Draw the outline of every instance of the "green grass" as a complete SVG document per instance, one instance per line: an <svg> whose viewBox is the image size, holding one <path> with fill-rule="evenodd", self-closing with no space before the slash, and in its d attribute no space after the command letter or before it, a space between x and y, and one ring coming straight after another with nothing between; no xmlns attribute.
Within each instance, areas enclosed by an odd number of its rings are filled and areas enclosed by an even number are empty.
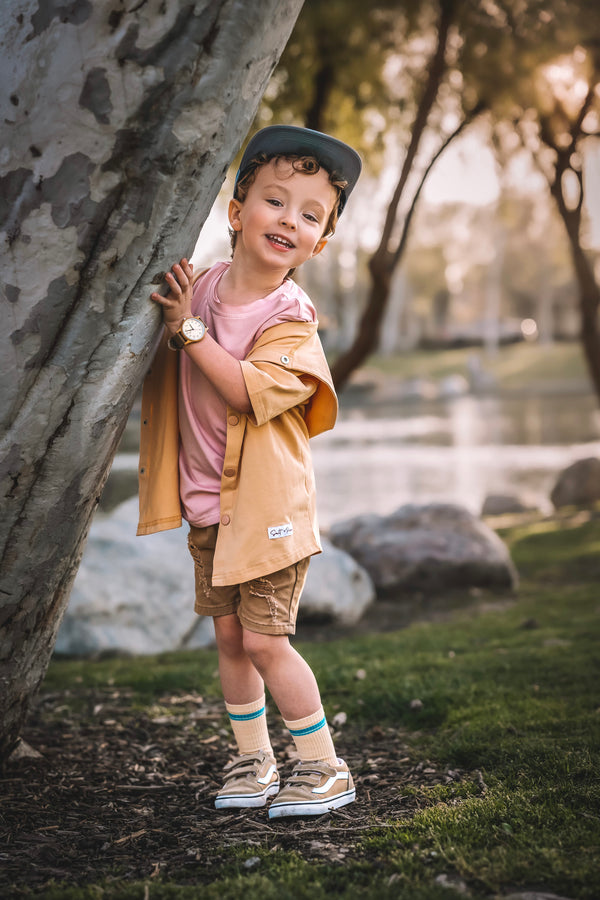
<svg viewBox="0 0 600 900"><path fill-rule="evenodd" d="M132 690L140 706L145 706L155 698L165 693L194 691L208 696L220 694L217 666L217 657L215 652L208 650L201 653L195 652L166 653L156 657L108 658L101 661L54 659L49 668L43 687L49 690L60 690L70 683L77 686L79 696L82 688L102 688L111 687Z"/></svg>
<svg viewBox="0 0 600 900"><path fill-rule="evenodd" d="M420 377L436 380L452 374L460 374L466 377L468 372L467 361L473 354L480 355L484 369L493 374L502 388L519 390L542 388L552 385L573 383L588 384L590 380L582 350L578 341L545 345L525 343L512 344L500 347L495 355L487 355L483 347L428 351L419 350L391 356L373 355L364 367L376 369L391 377L404 378Z"/></svg>
<svg viewBox="0 0 600 900"><path fill-rule="evenodd" d="M437 768L459 768L465 777L447 784L403 784L401 793L419 801L415 812L404 811L401 803L394 818L363 833L344 865L304 860L300 854L271 847L261 834L259 846L235 848L213 884L195 887L152 881L149 898L239 898L250 900L342 897L433 899L460 896L453 889L436 883L436 877L445 874L462 879L475 899L518 890L540 890L579 900L598 898L600 880L600 519L585 521L540 522L503 531L523 580L517 597L475 612L472 605L455 614L450 622L415 625L402 631L300 647L317 674L329 714L341 709L348 713L348 727L364 732L376 725L398 729L412 761L427 760ZM150 660L107 660L99 663L54 661L45 686L55 691L75 682L81 687L114 685L134 692L137 703L151 703L166 691L192 691L218 696L215 653L167 654ZM44 896L63 899L144 898L145 885L117 883L85 888L57 886ZM261 858L257 870L242 866L251 855ZM421 699L423 708L411 709L410 700ZM366 677L357 680L357 669L365 669Z"/></svg>

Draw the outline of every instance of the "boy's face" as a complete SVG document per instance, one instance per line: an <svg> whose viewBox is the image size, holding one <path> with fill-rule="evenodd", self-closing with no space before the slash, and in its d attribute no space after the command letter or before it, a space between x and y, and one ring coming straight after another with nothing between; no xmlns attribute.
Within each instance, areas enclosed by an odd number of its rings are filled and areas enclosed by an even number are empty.
<svg viewBox="0 0 600 900"><path fill-rule="evenodd" d="M230 200L229 219L231 227L238 233L234 256L245 256L255 265L288 271L320 252L326 244L323 234L337 197L336 189L330 184L328 172L321 168L315 175L296 171L288 160L274 159L259 169L244 201Z"/></svg>

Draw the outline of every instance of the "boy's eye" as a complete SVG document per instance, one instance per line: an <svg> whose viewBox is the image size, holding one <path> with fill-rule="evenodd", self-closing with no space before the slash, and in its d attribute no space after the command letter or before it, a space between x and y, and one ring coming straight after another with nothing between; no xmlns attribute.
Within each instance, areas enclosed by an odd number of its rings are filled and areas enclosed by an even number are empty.
<svg viewBox="0 0 600 900"><path fill-rule="evenodd" d="M275 198L267 198L267 202L272 205L275 206L280 207L283 205L281 201Z"/></svg>
<svg viewBox="0 0 600 900"><path fill-rule="evenodd" d="M312 213L305 213L304 215L307 220L314 223L318 223L318 217Z"/></svg>

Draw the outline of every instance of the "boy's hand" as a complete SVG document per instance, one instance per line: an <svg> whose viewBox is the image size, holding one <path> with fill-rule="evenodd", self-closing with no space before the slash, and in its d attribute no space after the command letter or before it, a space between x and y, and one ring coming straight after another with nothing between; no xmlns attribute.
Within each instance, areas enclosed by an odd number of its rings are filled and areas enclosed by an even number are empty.
<svg viewBox="0 0 600 900"><path fill-rule="evenodd" d="M193 315L191 306L193 291L192 287L193 273L193 265L184 258L172 267L172 272L166 273L165 277L170 289L166 297L155 292L151 294L151 299L162 306L164 323L169 332L173 334L178 330L183 320Z"/></svg>

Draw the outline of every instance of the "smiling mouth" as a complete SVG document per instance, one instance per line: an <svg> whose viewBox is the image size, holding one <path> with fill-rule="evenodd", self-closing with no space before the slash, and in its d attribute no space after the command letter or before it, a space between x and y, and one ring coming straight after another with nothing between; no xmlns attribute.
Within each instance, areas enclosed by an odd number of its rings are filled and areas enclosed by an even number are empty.
<svg viewBox="0 0 600 900"><path fill-rule="evenodd" d="M267 239L273 243L285 249L294 249L294 244L282 237L277 235L267 234Z"/></svg>

